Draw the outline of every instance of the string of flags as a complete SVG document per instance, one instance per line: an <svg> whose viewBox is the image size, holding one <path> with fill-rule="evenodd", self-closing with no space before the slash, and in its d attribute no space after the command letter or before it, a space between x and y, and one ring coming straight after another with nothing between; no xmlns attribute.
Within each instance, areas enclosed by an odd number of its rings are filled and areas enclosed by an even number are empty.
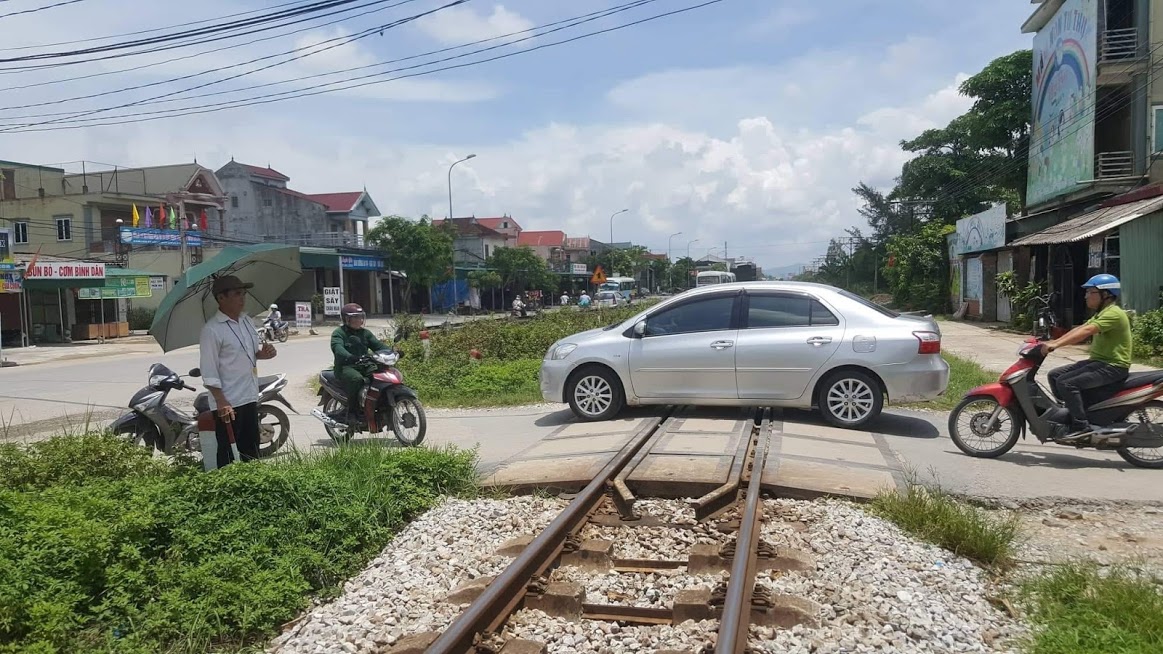
<svg viewBox="0 0 1163 654"><path fill-rule="evenodd" d="M178 218L174 206L168 206L168 214L165 205L161 204L157 209L157 220L159 228L178 229ZM149 229L154 227L154 214L151 207L146 205L144 215L144 225L141 225L143 217L134 203L132 209L132 227L136 228L140 226ZM194 227L203 231L208 230L208 218L204 207L200 212L196 224L192 225L184 216L181 221L182 228L188 230Z"/></svg>

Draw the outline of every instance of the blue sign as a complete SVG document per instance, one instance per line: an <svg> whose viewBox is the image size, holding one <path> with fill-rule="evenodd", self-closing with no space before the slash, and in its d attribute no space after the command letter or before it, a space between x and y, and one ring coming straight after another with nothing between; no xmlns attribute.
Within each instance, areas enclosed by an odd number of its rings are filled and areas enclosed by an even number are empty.
<svg viewBox="0 0 1163 654"><path fill-rule="evenodd" d="M155 246L166 248L181 248L181 232L175 229L143 228L121 227L120 232L121 242L128 245ZM186 244L190 247L202 247L201 235L193 231L186 231Z"/></svg>
<svg viewBox="0 0 1163 654"><path fill-rule="evenodd" d="M384 262L381 258L362 256L355 256L341 255L340 258L341 267L346 270L381 270L385 269Z"/></svg>

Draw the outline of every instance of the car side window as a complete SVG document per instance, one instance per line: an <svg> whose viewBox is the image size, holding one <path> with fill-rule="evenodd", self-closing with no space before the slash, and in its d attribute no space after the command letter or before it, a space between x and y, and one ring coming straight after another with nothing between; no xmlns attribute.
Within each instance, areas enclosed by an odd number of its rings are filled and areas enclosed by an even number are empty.
<svg viewBox="0 0 1163 654"><path fill-rule="evenodd" d="M767 294L765 295L749 295L749 301L747 329L754 329L820 326L839 326L839 319L820 302L807 296Z"/></svg>
<svg viewBox="0 0 1163 654"><path fill-rule="evenodd" d="M659 312L648 317L646 321L646 337L725 330L731 328L733 308L735 299L735 295L725 295L688 302Z"/></svg>

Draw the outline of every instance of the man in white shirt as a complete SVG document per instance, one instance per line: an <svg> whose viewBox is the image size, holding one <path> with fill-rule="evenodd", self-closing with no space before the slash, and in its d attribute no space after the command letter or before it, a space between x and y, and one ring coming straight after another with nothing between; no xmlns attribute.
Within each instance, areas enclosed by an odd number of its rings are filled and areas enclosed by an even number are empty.
<svg viewBox="0 0 1163 654"><path fill-rule="evenodd" d="M274 358L277 352L268 342L261 347L251 318L243 312L247 292L254 284L241 282L237 277L228 275L216 278L211 290L220 310L206 322L201 332L200 345L200 365L203 382L210 395L210 404L215 416L217 440L217 467L222 467L232 462L233 456L225 423L232 423L235 441L243 461L257 459L259 441L257 360Z"/></svg>

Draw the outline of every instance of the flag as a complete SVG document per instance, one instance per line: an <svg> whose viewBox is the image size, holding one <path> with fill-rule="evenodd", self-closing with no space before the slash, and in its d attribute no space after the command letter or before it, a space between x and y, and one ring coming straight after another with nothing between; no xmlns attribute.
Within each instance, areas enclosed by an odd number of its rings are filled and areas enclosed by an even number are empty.
<svg viewBox="0 0 1163 654"><path fill-rule="evenodd" d="M132 227L136 228L139 226L140 216L136 204L132 204Z"/></svg>
<svg viewBox="0 0 1163 654"><path fill-rule="evenodd" d="M172 205L169 209L169 226L172 230L177 228L177 216Z"/></svg>
<svg viewBox="0 0 1163 654"><path fill-rule="evenodd" d="M145 215L145 226L147 229L153 227L153 221L152 210L147 205Z"/></svg>
<svg viewBox="0 0 1163 654"><path fill-rule="evenodd" d="M167 227L167 220L165 208L164 204L160 204L157 216L158 227L163 229Z"/></svg>
<svg viewBox="0 0 1163 654"><path fill-rule="evenodd" d="M206 210L202 209L200 214L199 225L200 230L204 232L208 230L208 220Z"/></svg>
<svg viewBox="0 0 1163 654"><path fill-rule="evenodd" d="M26 265L25 272L25 277L27 278L29 274L35 267L37 263L43 245L37 247L37 249L30 262Z"/></svg>

